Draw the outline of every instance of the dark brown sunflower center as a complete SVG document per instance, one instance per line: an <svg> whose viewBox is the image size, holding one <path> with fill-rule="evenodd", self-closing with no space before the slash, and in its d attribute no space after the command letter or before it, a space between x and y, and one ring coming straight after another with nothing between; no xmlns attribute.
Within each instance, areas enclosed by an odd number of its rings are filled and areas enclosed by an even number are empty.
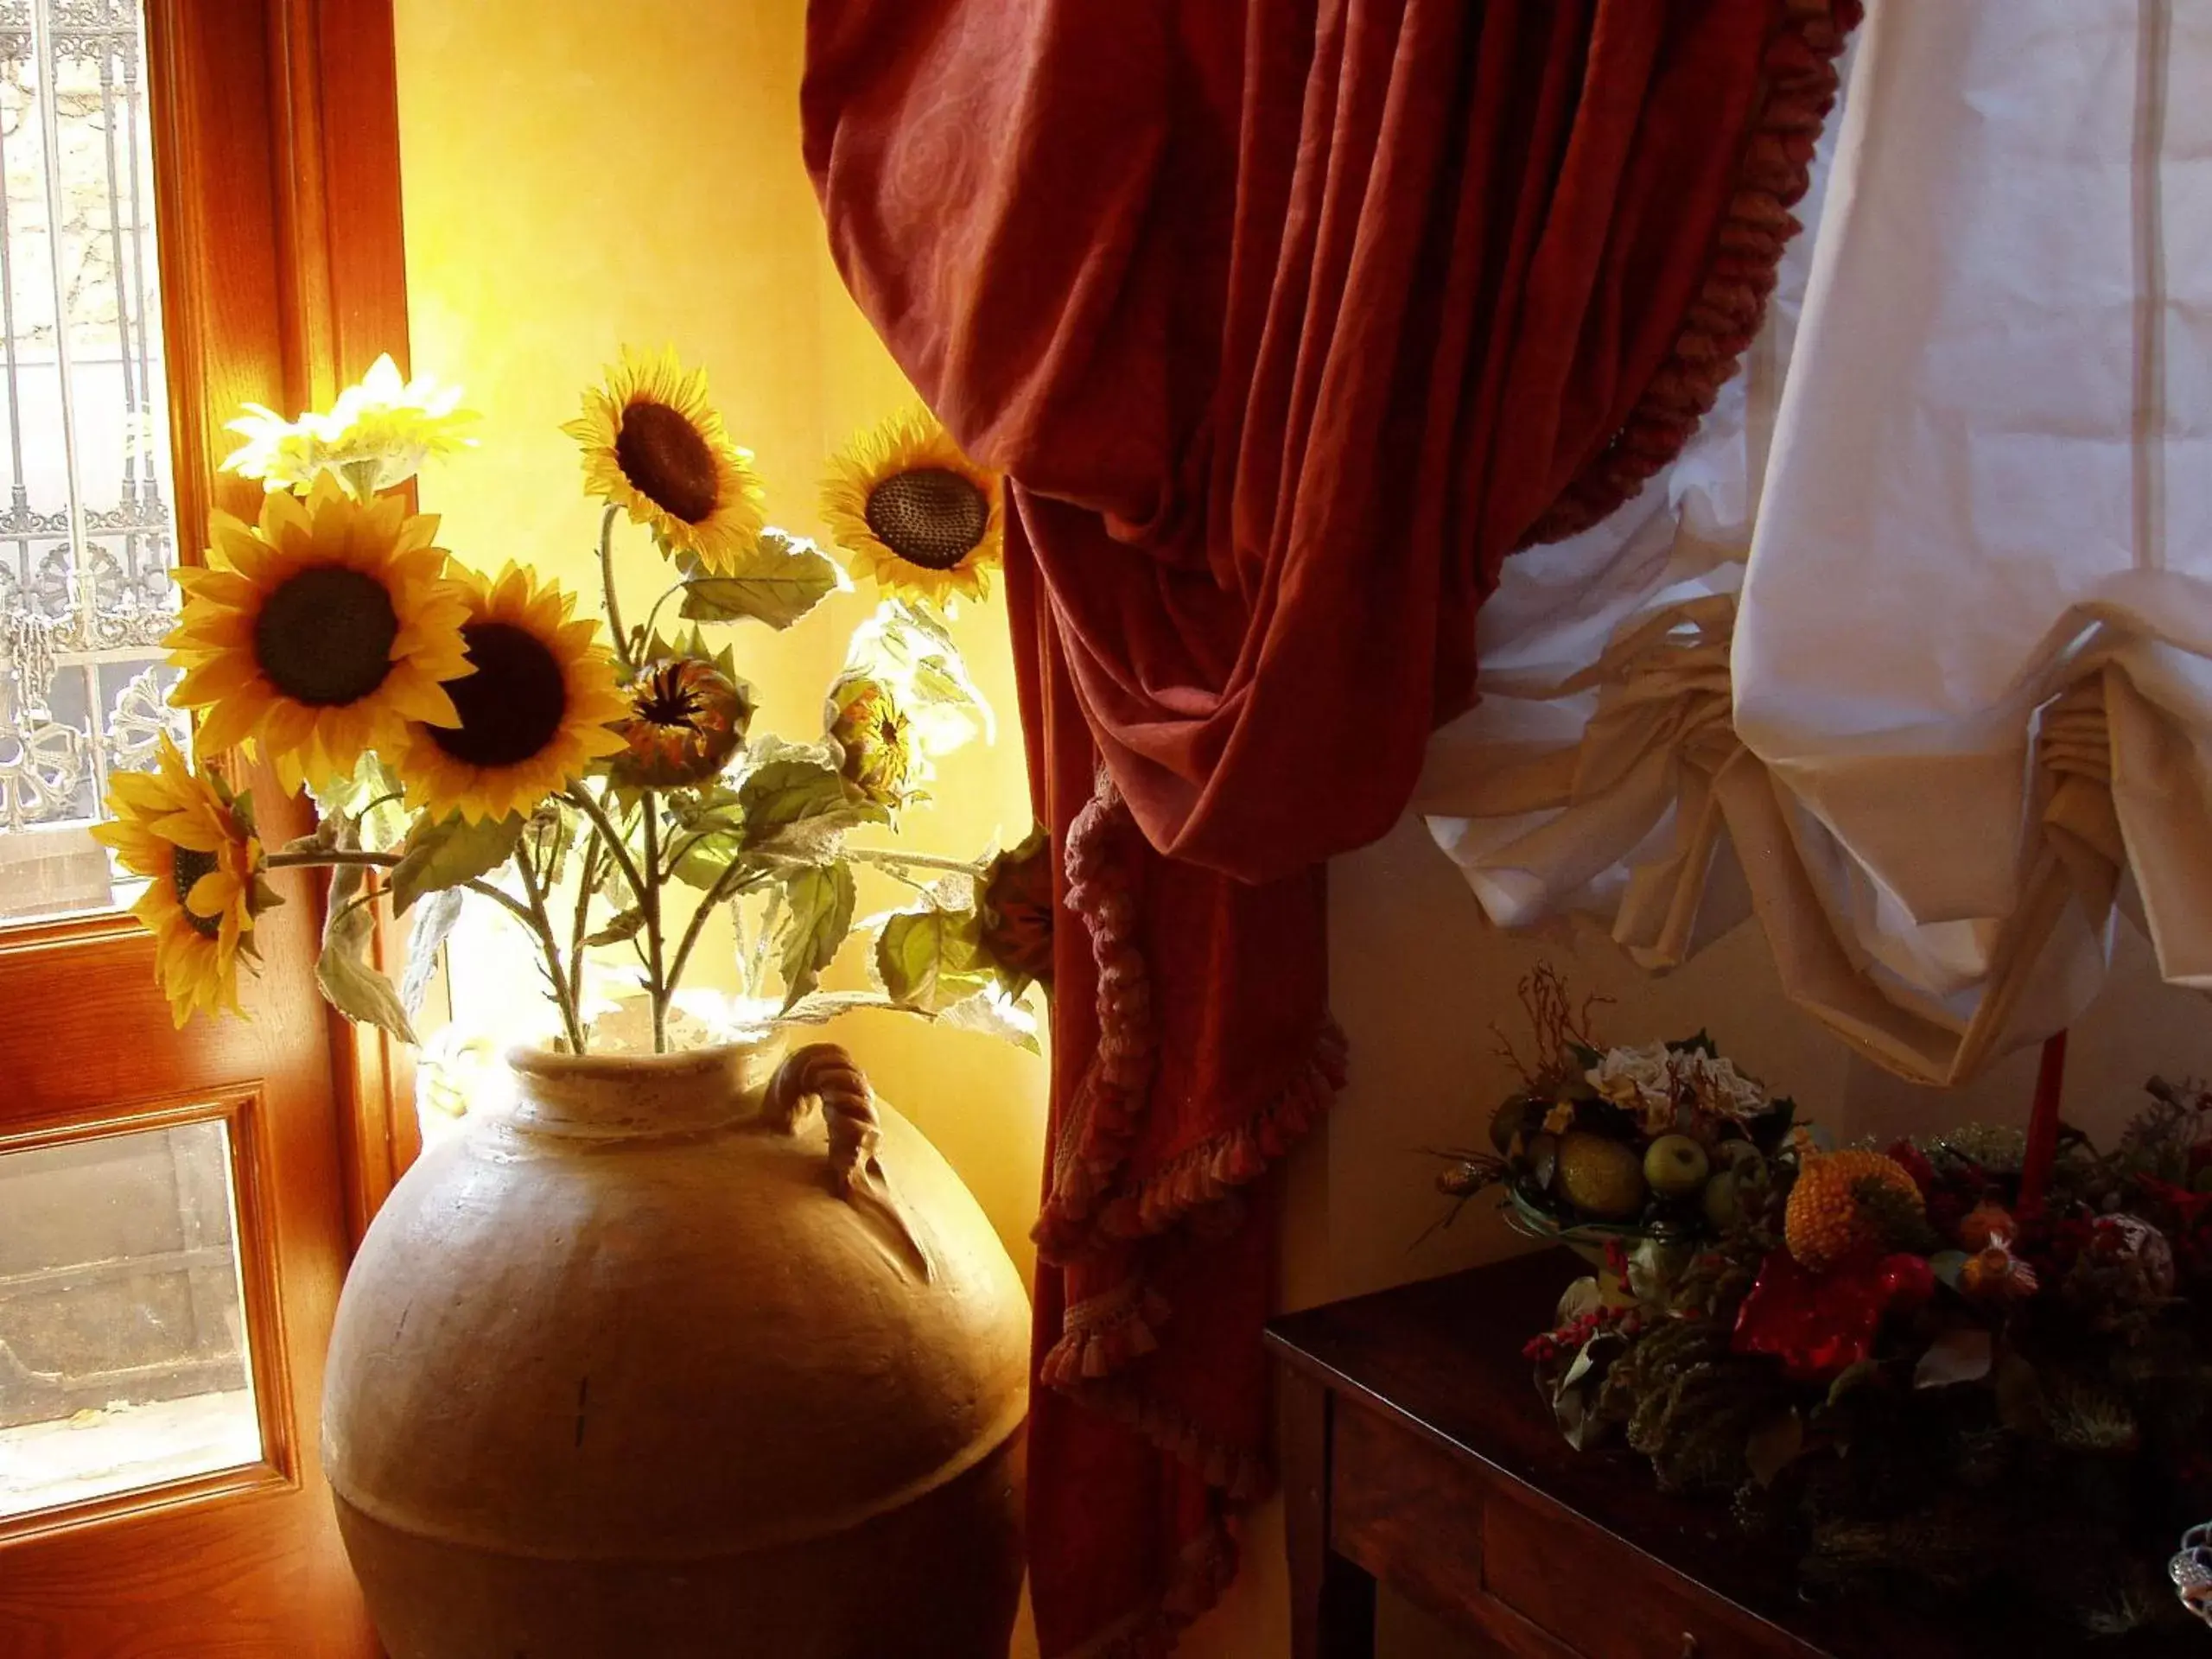
<svg viewBox="0 0 2212 1659"><path fill-rule="evenodd" d="M686 683L681 669L671 667L649 674L633 699L632 706L637 716L652 725L692 730L704 704L696 690Z"/></svg>
<svg viewBox="0 0 2212 1659"><path fill-rule="evenodd" d="M877 538L903 560L932 570L954 569L983 539L988 522L988 499L969 480L952 471L925 467L896 474L870 489L865 508L865 520Z"/></svg>
<svg viewBox="0 0 2212 1659"><path fill-rule="evenodd" d="M187 923L203 938L214 938L220 935L219 917L204 917L190 910L188 894L201 878L219 868L215 854L177 847L173 853L171 878L175 896Z"/></svg>
<svg viewBox="0 0 2212 1659"><path fill-rule="evenodd" d="M557 733L567 709L567 690L561 665L546 644L524 628L501 622L477 622L464 626L461 637L476 673L443 683L461 720L459 728L426 728L430 739L448 755L474 766L495 767L514 765L536 756Z"/></svg>
<svg viewBox="0 0 2212 1659"><path fill-rule="evenodd" d="M697 428L683 413L658 403L638 402L624 409L614 447L619 465L632 485L664 510L688 524L698 524L711 516L718 502L718 482L714 452Z"/></svg>
<svg viewBox="0 0 2212 1659"><path fill-rule="evenodd" d="M391 649L399 626L387 588L371 575L346 567L325 565L306 568L286 580L265 599L254 624L254 652L262 673L278 691L303 704L328 707L352 703L376 690L390 671Z"/></svg>

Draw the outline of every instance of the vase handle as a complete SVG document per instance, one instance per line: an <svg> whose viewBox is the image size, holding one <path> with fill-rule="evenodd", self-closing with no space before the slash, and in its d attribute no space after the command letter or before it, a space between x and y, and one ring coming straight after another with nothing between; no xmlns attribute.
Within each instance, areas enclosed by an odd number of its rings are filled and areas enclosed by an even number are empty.
<svg viewBox="0 0 2212 1659"><path fill-rule="evenodd" d="M865 1174L881 1175L874 1157L881 1133L871 1089L857 1064L840 1045L823 1043L804 1046L789 1055L771 1078L763 1104L771 1127L781 1134L795 1134L815 1103L821 1104L829 1134L831 1181L841 1197L853 1198L858 1180Z"/></svg>
<svg viewBox="0 0 2212 1659"><path fill-rule="evenodd" d="M932 1276L928 1255L891 1190L876 1154L882 1135L873 1091L859 1065L841 1045L820 1042L802 1047L788 1056L771 1078L763 1101L768 1127L779 1134L795 1134L816 1103L820 1103L828 1133L830 1185L838 1196L855 1206L876 1211L893 1228L910 1260L925 1280Z"/></svg>

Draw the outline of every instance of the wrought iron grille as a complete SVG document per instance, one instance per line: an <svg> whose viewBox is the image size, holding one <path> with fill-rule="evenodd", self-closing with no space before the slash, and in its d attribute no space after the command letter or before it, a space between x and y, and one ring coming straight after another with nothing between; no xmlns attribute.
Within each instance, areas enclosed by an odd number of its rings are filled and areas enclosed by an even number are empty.
<svg viewBox="0 0 2212 1659"><path fill-rule="evenodd" d="M112 771L148 766L162 729L183 739L184 721L162 702L174 677L157 646L175 615L173 507L160 328L143 21L138 0L0 0L0 372L4 374L6 505L0 512L0 917L103 906L113 900L106 859L87 836Z"/></svg>

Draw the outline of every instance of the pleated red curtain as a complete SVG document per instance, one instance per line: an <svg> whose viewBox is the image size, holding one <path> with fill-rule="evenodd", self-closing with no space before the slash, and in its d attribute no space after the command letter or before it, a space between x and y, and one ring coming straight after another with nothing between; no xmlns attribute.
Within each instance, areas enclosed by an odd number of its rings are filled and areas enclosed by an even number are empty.
<svg viewBox="0 0 2212 1659"><path fill-rule="evenodd" d="M906 372L965 447L1011 479L1007 582L1035 801L1060 853L1052 1147L1040 1224L1029 1516L1038 1630L1047 1656L1162 1652L1234 1571L1228 1514L1268 1480L1267 1373L1256 1332L1268 1309L1274 1243L1268 1167L1322 1112L1343 1076L1343 1043L1328 1020L1322 861L1382 834L1405 807L1429 730L1472 695L1474 614L1512 549L1593 524L1674 455L1756 331L1858 0L810 0L805 144L840 270Z"/></svg>

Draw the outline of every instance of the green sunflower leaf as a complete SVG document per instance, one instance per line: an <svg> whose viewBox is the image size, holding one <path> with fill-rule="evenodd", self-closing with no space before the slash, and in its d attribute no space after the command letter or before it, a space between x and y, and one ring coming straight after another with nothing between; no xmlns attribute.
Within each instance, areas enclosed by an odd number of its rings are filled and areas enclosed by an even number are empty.
<svg viewBox="0 0 2212 1659"><path fill-rule="evenodd" d="M785 1011L817 988L820 973L836 955L851 927L857 891L850 867L842 861L804 868L791 874L783 883L785 919L779 938L780 964L786 987Z"/></svg>
<svg viewBox="0 0 2212 1659"><path fill-rule="evenodd" d="M1008 996L1000 989L987 989L951 1004L938 1018L938 1024L1000 1039L1034 1054L1042 1054L1035 1016L1018 995Z"/></svg>
<svg viewBox="0 0 2212 1659"><path fill-rule="evenodd" d="M763 849L795 837L792 833L802 825L813 831L839 831L865 823L888 822L888 811L856 793L835 766L812 751L795 750L755 766L739 788L749 845Z"/></svg>
<svg viewBox="0 0 2212 1659"><path fill-rule="evenodd" d="M508 859L524 831L524 820L518 814L491 822L468 822L457 814L436 822L419 821L405 839L400 861L390 876L396 913L404 914L424 893L451 887L490 872Z"/></svg>
<svg viewBox="0 0 2212 1659"><path fill-rule="evenodd" d="M889 682L918 715L931 725L932 740L938 751L951 747L979 728L987 741L995 739L995 715L945 625L924 607L906 599L887 599L854 632L846 673L863 672Z"/></svg>
<svg viewBox="0 0 2212 1659"><path fill-rule="evenodd" d="M985 989L993 974L980 943L980 918L971 910L948 909L933 905L919 910L896 912L886 920L877 939L874 966L886 990L898 1006L936 1015Z"/></svg>
<svg viewBox="0 0 2212 1659"><path fill-rule="evenodd" d="M790 626L842 584L838 567L810 542L772 527L764 529L734 572L709 575L690 557L678 560L686 578L680 614L688 620L717 622L757 620L779 630Z"/></svg>
<svg viewBox="0 0 2212 1659"><path fill-rule="evenodd" d="M400 1004L410 1019L419 1014L437 963L438 953L461 913L464 895L458 889L447 889L427 895L415 909L409 937L407 957L398 988Z"/></svg>
<svg viewBox="0 0 2212 1659"><path fill-rule="evenodd" d="M327 900L329 921L326 924L322 949L315 966L315 982L327 1001L352 1020L378 1027L410 1046L416 1041L404 1002L388 978L364 961L364 952L373 933L374 921L369 906L351 904L360 893L365 874L362 866L349 865L334 868Z"/></svg>
<svg viewBox="0 0 2212 1659"><path fill-rule="evenodd" d="M702 891L712 889L728 866L745 849L745 813L738 793L718 785L694 791L672 791L664 798L673 824L666 837L675 880Z"/></svg>

